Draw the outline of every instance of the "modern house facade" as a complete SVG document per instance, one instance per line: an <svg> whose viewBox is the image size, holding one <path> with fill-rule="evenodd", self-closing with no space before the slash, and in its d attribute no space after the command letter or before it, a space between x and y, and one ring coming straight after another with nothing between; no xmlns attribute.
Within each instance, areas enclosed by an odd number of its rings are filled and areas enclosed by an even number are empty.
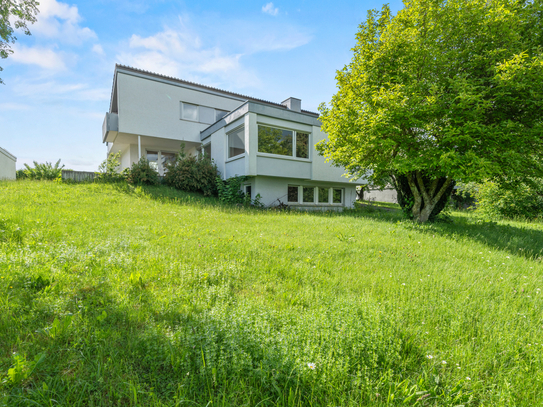
<svg viewBox="0 0 543 407"><path fill-rule="evenodd" d="M6 150L0 147L0 180L16 180L16 157Z"/></svg>
<svg viewBox="0 0 543 407"><path fill-rule="evenodd" d="M344 170L330 165L315 151L315 143L327 137L320 129L319 114L301 109L301 99L289 98L280 104L249 97L125 66L116 65L109 111L104 119L102 139L108 145L108 154L121 152L121 170L145 156L163 176L166 162L173 159L183 143L187 154L207 153L214 160L224 179L236 176L250 176L243 188L254 199L258 193L264 206L282 204L304 209L340 209L352 206L356 198L356 186L365 182L351 182L343 176Z"/></svg>

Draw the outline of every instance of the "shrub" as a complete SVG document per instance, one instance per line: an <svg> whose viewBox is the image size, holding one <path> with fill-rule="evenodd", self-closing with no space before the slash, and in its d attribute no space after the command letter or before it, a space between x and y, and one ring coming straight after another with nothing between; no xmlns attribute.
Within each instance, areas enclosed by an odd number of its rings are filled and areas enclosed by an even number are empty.
<svg viewBox="0 0 543 407"><path fill-rule="evenodd" d="M34 168L25 163L25 168L23 171L25 175L25 178L28 178L32 180L54 180L60 178L62 174L62 170L64 167L64 165L60 166L60 158L53 167L51 162L41 163L33 162Z"/></svg>
<svg viewBox="0 0 543 407"><path fill-rule="evenodd" d="M98 172L95 180L101 182L116 182L121 181L125 179L127 174L119 172L120 163L119 161L121 153L118 152L114 154L112 153L109 154L108 158L101 163L98 168Z"/></svg>
<svg viewBox="0 0 543 407"><path fill-rule="evenodd" d="M232 204L242 204L246 203L246 194L243 193L241 189L241 185L248 180L248 176L239 176L235 177L232 177L222 181L222 178L218 177L216 179L219 200L225 203ZM250 196L249 199L250 202Z"/></svg>
<svg viewBox="0 0 543 407"><path fill-rule="evenodd" d="M159 182L159 175L157 170L152 167L147 159L142 157L138 162L133 163L127 176L127 182L134 185L157 185Z"/></svg>
<svg viewBox="0 0 543 407"><path fill-rule="evenodd" d="M510 188L501 187L496 183L488 181L478 185L474 193L477 200L477 212L490 219L509 218L517 218L534 219L543 217L543 180L532 180L532 183L521 183Z"/></svg>
<svg viewBox="0 0 543 407"><path fill-rule="evenodd" d="M187 156L182 149L178 154L174 162L166 164L166 173L163 181L168 185L183 191L190 192L199 192L206 196L217 196L217 188L216 179L219 173L217 167L214 163L207 155L197 156Z"/></svg>
<svg viewBox="0 0 543 407"><path fill-rule="evenodd" d="M26 170L20 169L16 171L16 179L19 180L23 179L27 179L28 177L25 171Z"/></svg>

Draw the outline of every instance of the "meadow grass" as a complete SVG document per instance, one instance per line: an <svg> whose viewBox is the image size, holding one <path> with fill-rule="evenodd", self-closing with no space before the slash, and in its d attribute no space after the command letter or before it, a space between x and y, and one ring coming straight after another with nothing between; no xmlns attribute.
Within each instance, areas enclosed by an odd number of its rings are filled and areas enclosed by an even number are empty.
<svg viewBox="0 0 543 407"><path fill-rule="evenodd" d="M406 405L429 406L543 406L543 293L543 227L542 223L485 222L468 213L452 213L453 223L416 224L402 219L400 211L363 208L338 214L265 211L220 205L216 200L163 187L136 188L120 185L20 181L0 183L0 406L353 406Z"/></svg>

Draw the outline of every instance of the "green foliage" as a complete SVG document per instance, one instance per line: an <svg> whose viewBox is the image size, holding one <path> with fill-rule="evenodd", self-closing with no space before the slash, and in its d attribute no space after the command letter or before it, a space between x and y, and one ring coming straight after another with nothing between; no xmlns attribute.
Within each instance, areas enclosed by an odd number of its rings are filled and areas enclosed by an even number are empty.
<svg viewBox="0 0 543 407"><path fill-rule="evenodd" d="M125 180L130 172L128 168L126 172L119 172L121 152L116 153L110 153L107 159L100 164L98 168L98 173L94 179L98 182L116 182Z"/></svg>
<svg viewBox="0 0 543 407"><path fill-rule="evenodd" d="M61 178L64 165L60 166L60 158L53 167L51 162L42 163L38 163L34 160L34 168L30 167L27 163L24 164L25 168L23 171L26 178L33 180L56 180Z"/></svg>
<svg viewBox="0 0 543 407"><path fill-rule="evenodd" d="M386 5L379 11L369 11L367 20L360 25L352 62L337 72L338 93L333 96L330 106L320 105L322 128L330 137L318 144L316 149L337 164L344 166L351 175L360 176L369 173L376 178L389 173L403 174L413 181L411 188L416 202L412 209L417 212L417 188L423 196L424 210L429 201L439 201L440 197L431 184L442 177L448 180L479 181L489 178L502 180L543 176L543 124L540 113L543 109L543 40L542 1L479 0L408 0L395 17ZM421 174L431 177L428 185L414 179ZM422 222L424 217L414 212Z"/></svg>
<svg viewBox="0 0 543 407"><path fill-rule="evenodd" d="M26 23L35 23L39 2L35 0L4 0L0 2L0 58L5 60L12 52L10 43L14 43L17 38L14 34L14 30L21 29L27 35L31 35ZM0 77L0 84L4 83ZM0 67L0 71L2 71L3 67Z"/></svg>
<svg viewBox="0 0 543 407"><path fill-rule="evenodd" d="M163 181L168 185L183 191L190 192L199 192L206 196L217 196L217 190L216 179L218 175L217 167L210 157L206 155L194 156L187 156L184 152L184 148L182 148L175 161L166 164L166 173Z"/></svg>
<svg viewBox="0 0 543 407"><path fill-rule="evenodd" d="M23 233L22 229L19 225L8 219L0 219L0 243L12 243L19 244L23 242Z"/></svg>
<svg viewBox="0 0 543 407"><path fill-rule="evenodd" d="M159 175L157 170L151 166L149 161L143 157L137 162L133 163L126 177L127 183L134 185L159 185Z"/></svg>
<svg viewBox="0 0 543 407"><path fill-rule="evenodd" d="M16 179L18 180L27 179L28 177L25 171L26 170L20 169L16 171Z"/></svg>
<svg viewBox="0 0 543 407"><path fill-rule="evenodd" d="M242 190L242 184L249 180L249 176L238 176L229 178L225 180L218 176L216 178L216 183L218 192L218 196L220 201L228 204L245 204L247 199L246 194ZM250 200L250 196L248 199Z"/></svg>
<svg viewBox="0 0 543 407"><path fill-rule="evenodd" d="M9 383L13 385L19 385L28 379L37 367L43 362L45 358L45 354L41 353L35 356L34 361L28 361L25 356L15 353L13 356L14 361L13 367L8 370L7 375Z"/></svg>
<svg viewBox="0 0 543 407"><path fill-rule="evenodd" d="M532 219L543 218L543 181L537 180L530 183L522 183L509 188L505 188L496 183L488 181L477 185L474 194L477 201L477 212L489 219L495 220L503 218L519 218Z"/></svg>

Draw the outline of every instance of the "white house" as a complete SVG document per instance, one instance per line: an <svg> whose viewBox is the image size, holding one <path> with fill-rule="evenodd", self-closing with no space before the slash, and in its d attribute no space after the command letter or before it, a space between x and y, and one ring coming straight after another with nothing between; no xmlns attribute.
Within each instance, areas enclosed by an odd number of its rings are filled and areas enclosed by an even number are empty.
<svg viewBox="0 0 543 407"><path fill-rule="evenodd" d="M121 168L126 168L143 156L156 166L160 174L164 174L164 164L173 158L183 142L187 153L196 154L202 150L212 157L224 179L239 175L251 176L243 189L254 198L258 193L266 206L282 203L305 209L340 209L352 206L356 196L356 186L364 182L351 182L343 176L344 170L330 165L315 150L315 144L327 136L321 131L317 113L301 110L301 99L289 98L278 104L117 64L114 75L110 107L103 124L103 142L107 143L109 153L121 151Z"/></svg>
<svg viewBox="0 0 543 407"><path fill-rule="evenodd" d="M16 180L16 157L14 156L6 150L0 147L0 180L4 179L12 180Z"/></svg>

